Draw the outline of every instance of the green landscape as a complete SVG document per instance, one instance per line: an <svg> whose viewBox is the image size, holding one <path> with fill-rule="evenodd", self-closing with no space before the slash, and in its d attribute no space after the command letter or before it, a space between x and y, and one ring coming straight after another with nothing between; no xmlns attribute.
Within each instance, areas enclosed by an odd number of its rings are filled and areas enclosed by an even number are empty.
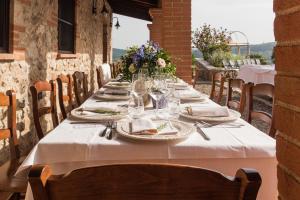
<svg viewBox="0 0 300 200"><path fill-rule="evenodd" d="M256 53L261 54L265 57L266 57L267 60L271 60L271 58L274 46L275 46L275 42L270 42L268 43L256 44L250 45L251 53L252 54ZM121 49L113 48L113 61L115 61L119 59L125 52L127 50ZM192 51L196 58L200 58L202 57L201 53L197 49L193 49ZM241 53L245 55L246 49L241 49Z"/></svg>

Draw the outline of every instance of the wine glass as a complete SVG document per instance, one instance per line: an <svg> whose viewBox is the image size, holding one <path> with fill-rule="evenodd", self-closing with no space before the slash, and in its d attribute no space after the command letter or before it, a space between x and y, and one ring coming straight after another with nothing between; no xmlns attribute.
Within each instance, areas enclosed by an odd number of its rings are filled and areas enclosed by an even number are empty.
<svg viewBox="0 0 300 200"><path fill-rule="evenodd" d="M149 87L148 80L148 76L145 74L134 74L132 78L132 91L133 95L140 97L144 95L148 92Z"/></svg>

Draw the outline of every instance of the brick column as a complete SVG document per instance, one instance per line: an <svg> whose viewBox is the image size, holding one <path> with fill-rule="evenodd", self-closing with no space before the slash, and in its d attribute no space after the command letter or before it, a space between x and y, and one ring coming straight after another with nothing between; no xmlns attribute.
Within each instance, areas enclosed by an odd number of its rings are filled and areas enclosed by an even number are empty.
<svg viewBox="0 0 300 200"><path fill-rule="evenodd" d="M275 115L276 127L278 131L277 140L277 158L279 163L278 166L278 181L279 199L295 200L300 198L300 160L299 162L300 154L300 28L299 24L300 14L300 0L274 0L274 10L276 13L276 18L274 23L275 27L275 36L277 43L275 54L276 58L276 65L277 75L275 81L275 92L276 98Z"/></svg>
<svg viewBox="0 0 300 200"><path fill-rule="evenodd" d="M192 76L192 72L191 67L192 63L191 40L191 0L162 0L162 9L154 9L150 10L150 14L153 19L153 23L148 26L150 30L150 39L158 42L172 57L172 61L176 64L177 68L177 76L178 76L191 84Z"/></svg>

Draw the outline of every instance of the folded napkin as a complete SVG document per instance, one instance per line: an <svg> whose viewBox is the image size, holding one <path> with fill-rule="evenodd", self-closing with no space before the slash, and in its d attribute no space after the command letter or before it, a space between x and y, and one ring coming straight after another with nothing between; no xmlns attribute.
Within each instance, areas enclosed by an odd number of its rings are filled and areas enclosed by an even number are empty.
<svg viewBox="0 0 300 200"><path fill-rule="evenodd" d="M181 98L199 98L202 96L200 94L194 91L183 91L178 93L180 99Z"/></svg>
<svg viewBox="0 0 300 200"><path fill-rule="evenodd" d="M176 89L186 89L188 86L188 84L184 82L182 83L168 83L168 87L172 87Z"/></svg>
<svg viewBox="0 0 300 200"><path fill-rule="evenodd" d="M131 134L142 135L148 135L146 134L153 135L158 133L155 123L154 124L152 120L148 119L140 118L142 119L135 119L129 122L128 125L127 129L126 131Z"/></svg>
<svg viewBox="0 0 300 200"><path fill-rule="evenodd" d="M111 89L107 89L102 93L112 95L128 95L128 91L126 90Z"/></svg>
<svg viewBox="0 0 300 200"><path fill-rule="evenodd" d="M111 82L107 83L110 85L117 86L128 86L131 84L128 82L122 81L124 82Z"/></svg>
<svg viewBox="0 0 300 200"><path fill-rule="evenodd" d="M230 114L228 108L225 106L221 107L187 107L187 111L190 115L194 116L205 117L228 117Z"/></svg>
<svg viewBox="0 0 300 200"><path fill-rule="evenodd" d="M95 108L97 107L86 107L82 108L78 108L77 110L79 113L80 111L82 115L92 115L96 114L111 115L117 115L121 113L120 111L114 109L101 107Z"/></svg>
<svg viewBox="0 0 300 200"><path fill-rule="evenodd" d="M154 123L151 119L140 118L142 119L136 119L129 122L126 132L127 132L134 135L157 135L155 134L162 135L170 135L177 134L178 130L171 124L171 122L166 121L162 121L158 123Z"/></svg>

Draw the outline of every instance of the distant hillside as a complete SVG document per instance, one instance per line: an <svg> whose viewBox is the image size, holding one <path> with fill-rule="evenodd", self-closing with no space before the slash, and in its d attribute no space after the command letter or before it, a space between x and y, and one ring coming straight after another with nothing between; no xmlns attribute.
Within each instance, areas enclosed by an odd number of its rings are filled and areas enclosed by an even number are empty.
<svg viewBox="0 0 300 200"><path fill-rule="evenodd" d="M125 52L125 51L126 50L122 49L113 48L113 61L115 61L119 59Z"/></svg>
<svg viewBox="0 0 300 200"><path fill-rule="evenodd" d="M271 42L269 43L264 43L260 44L250 45L251 53L251 54L258 53L263 55L269 60L271 60L272 52L275 45L275 42ZM114 61L119 59L125 52L127 50L121 49L113 48L113 59ZM202 56L201 52L194 48L193 47L192 52L196 58L201 58ZM246 49L242 49L241 52L241 53L245 55L246 53ZM233 53L235 53L234 51Z"/></svg>
<svg viewBox="0 0 300 200"><path fill-rule="evenodd" d="M250 45L251 53L251 54L258 53L263 55L269 60L271 60L272 52L275 45L275 42L271 42L269 43L264 43L260 44ZM202 57L201 52L200 52L196 49L192 49L193 53L197 58L201 58ZM245 55L246 53L246 49L241 49L241 53ZM233 53L237 53L235 52L233 51Z"/></svg>

